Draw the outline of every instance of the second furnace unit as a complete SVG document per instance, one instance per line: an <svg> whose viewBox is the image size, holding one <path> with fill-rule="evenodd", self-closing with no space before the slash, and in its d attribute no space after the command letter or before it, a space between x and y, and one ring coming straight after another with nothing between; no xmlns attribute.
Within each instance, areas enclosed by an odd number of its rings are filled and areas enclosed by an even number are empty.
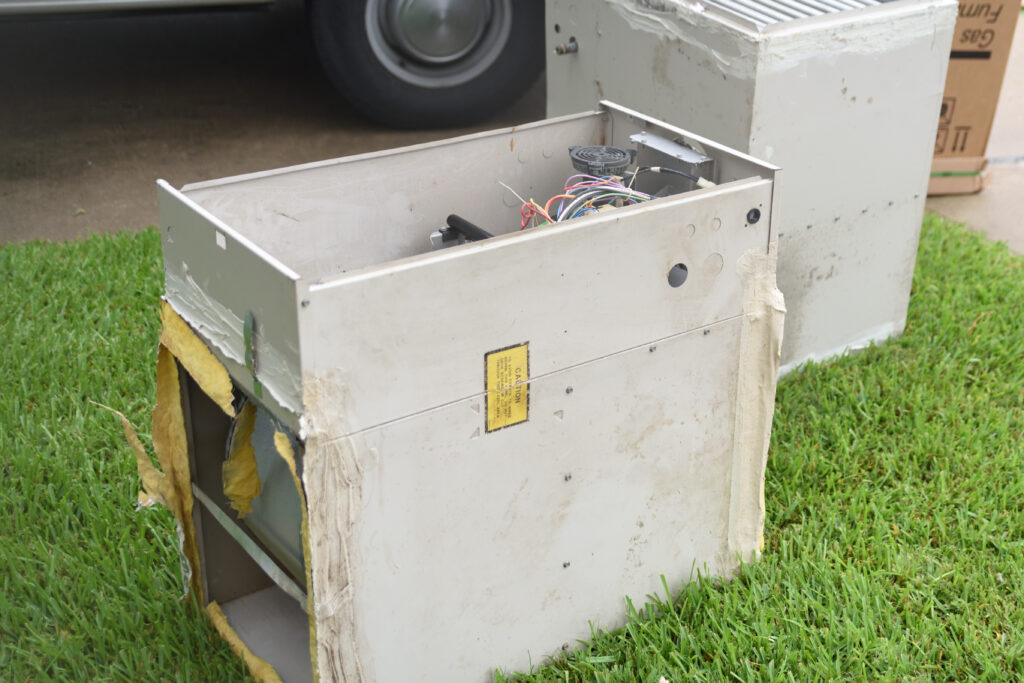
<svg viewBox="0 0 1024 683"><path fill-rule="evenodd" d="M778 282L789 307L782 363L790 367L810 359L823 359L903 332L957 6L955 0L899 0L882 4L872 0L573 0L547 0L548 114L556 116L580 109L599 98L608 98L674 124L681 124L784 169L786 198L779 233Z"/></svg>

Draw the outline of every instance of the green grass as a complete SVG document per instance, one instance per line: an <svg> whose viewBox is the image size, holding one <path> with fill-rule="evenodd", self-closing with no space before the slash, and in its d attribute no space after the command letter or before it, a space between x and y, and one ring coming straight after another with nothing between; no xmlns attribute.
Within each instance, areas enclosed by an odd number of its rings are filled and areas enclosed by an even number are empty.
<svg viewBox="0 0 1024 683"><path fill-rule="evenodd" d="M700 580L635 609L625 629L599 633L572 655L520 677L528 681L788 680L829 679L1008 680L1024 674L1024 260L960 228L929 217L924 225L907 331L900 339L829 364L807 367L779 384L767 484L766 549L761 563L744 567L732 583ZM0 272L5 286L0 314L0 679L234 680L245 672L192 606L182 601L172 520L164 510L133 511L138 481L116 420L87 403L92 400L122 408L140 429L148 425L161 277L158 239L152 232L59 245L31 244L0 248Z"/></svg>
<svg viewBox="0 0 1024 683"><path fill-rule="evenodd" d="M157 305L163 282L158 234L149 232L134 236L125 234L57 245L34 243L0 248L0 276L4 286L0 310L0 554L0 680L231 680L245 677L244 668L182 595L173 521L166 509L133 511L139 482L116 417L89 404L90 400L121 408L139 429L148 427L154 392L155 347L159 325Z"/></svg>

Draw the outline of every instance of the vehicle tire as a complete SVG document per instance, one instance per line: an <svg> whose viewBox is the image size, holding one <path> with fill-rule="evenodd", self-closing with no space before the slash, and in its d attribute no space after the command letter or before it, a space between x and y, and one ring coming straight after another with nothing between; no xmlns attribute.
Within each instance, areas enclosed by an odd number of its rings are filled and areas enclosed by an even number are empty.
<svg viewBox="0 0 1024 683"><path fill-rule="evenodd" d="M363 115L384 124L406 128L451 127L483 121L518 98L534 81L544 64L544 0L310 0L310 22L314 43L324 70L332 82Z"/></svg>

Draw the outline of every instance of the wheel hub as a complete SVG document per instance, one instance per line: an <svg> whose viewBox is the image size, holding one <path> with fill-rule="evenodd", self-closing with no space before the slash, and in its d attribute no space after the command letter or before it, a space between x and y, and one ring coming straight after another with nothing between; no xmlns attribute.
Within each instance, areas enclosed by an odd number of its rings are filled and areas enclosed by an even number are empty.
<svg viewBox="0 0 1024 683"><path fill-rule="evenodd" d="M433 89L452 88L471 81L491 67L508 44L513 18L513 0L366 0L366 30L370 47L381 65L396 77L414 86Z"/></svg>
<svg viewBox="0 0 1024 683"><path fill-rule="evenodd" d="M492 14L491 2L476 0L389 0L383 4L382 24L394 48L408 58L427 64L447 64L457 61L472 51L482 39L487 30Z"/></svg>

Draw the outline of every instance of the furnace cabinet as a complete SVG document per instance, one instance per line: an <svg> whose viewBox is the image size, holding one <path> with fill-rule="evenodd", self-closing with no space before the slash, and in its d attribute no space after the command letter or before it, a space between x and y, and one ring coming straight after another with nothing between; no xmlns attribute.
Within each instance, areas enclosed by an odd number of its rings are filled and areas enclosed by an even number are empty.
<svg viewBox="0 0 1024 683"><path fill-rule="evenodd" d="M758 556L764 512L763 482L784 308L775 284L773 242L778 223L778 169L715 142L605 101L596 110L455 139L173 188L161 181L159 191L166 283L164 341L180 390L180 419L188 452L180 516L195 545L193 588L227 617L221 625L258 673L271 665L285 680L484 681L495 669L524 670L572 647L596 628L621 626L627 596L637 604L702 575L723 576ZM690 168L698 178L634 178L652 200L522 229L525 199L558 196L574 171L568 148L623 149L635 165ZM434 250L431 242L453 212L494 236Z"/></svg>
<svg viewBox="0 0 1024 683"><path fill-rule="evenodd" d="M547 0L547 104L549 117L575 111L605 97L673 124L688 126L717 141L785 168L785 212L779 226L778 282L789 307L783 353L783 370L870 346L904 330L957 6L952 0L664 0ZM553 50L571 42L576 50L557 56Z"/></svg>

